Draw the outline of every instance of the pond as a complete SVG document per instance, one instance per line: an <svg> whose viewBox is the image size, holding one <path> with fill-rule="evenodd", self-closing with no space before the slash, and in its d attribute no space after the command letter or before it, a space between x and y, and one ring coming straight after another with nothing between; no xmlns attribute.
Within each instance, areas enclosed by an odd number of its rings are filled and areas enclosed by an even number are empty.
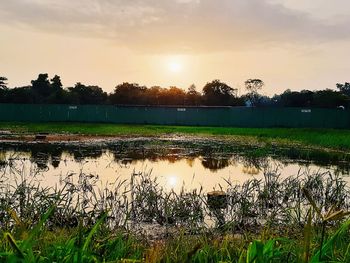
<svg viewBox="0 0 350 263"><path fill-rule="evenodd" d="M92 225L99 220L100 216L106 214L108 224L112 227L125 227L142 232L146 231L146 235L167 236L168 226L183 226L190 231L216 226L236 229L261 227L267 222L273 222L280 225L291 224L303 225L306 221L310 195L315 204L325 212L334 207L348 211L350 207L349 175L350 167L349 157L346 153L315 150L299 147L278 147L274 145L258 145L253 143L209 138L195 138L176 137L172 138L125 138L84 141L50 142L2 142L0 146L0 215L11 222L11 216L4 211L14 211L21 218L34 222L51 207L55 206L55 213L46 224L60 227L68 225L76 226L79 218L87 225Z"/></svg>
<svg viewBox="0 0 350 263"><path fill-rule="evenodd" d="M314 151L289 148L266 147L263 149L255 145L247 145L217 140L193 140L185 138L167 139L156 139L138 138L136 139L118 139L102 141L53 143L2 143L0 150L0 172L10 181L19 176L32 178L37 181L43 186L61 186L67 177L77 180L77 175L83 173L95 177L98 185L105 186L116 181L128 181L134 173L146 173L157 179L158 184L166 190L178 192L183 188L188 191L202 188L204 192L223 189L230 183L240 184L249 179L261 179L266 171L270 169L284 177L292 176L309 172L330 172L341 176L349 183L349 170L350 166L346 156Z"/></svg>

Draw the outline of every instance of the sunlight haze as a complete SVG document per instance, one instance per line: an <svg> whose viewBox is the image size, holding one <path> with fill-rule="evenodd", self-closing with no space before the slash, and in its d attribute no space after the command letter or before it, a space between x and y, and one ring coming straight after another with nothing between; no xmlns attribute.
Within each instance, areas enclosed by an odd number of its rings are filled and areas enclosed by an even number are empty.
<svg viewBox="0 0 350 263"><path fill-rule="evenodd" d="M244 93L243 84L247 78L261 78L266 84L262 93L269 95L282 92L287 89L297 90L308 89L313 90L330 88L334 89L337 82L349 81L350 63L346 58L350 44L349 24L350 2L346 0L325 1L291 0L143 0L99 0L54 1L50 0L1 0L0 5L0 22L1 42L0 57L1 75L6 76L10 87L27 85L41 73L57 74L61 76L64 87L71 86L78 82L99 86L110 93L118 83L131 82L150 87L155 85L164 87L175 86L185 89L194 83L199 90L208 82L214 79L219 79Z"/></svg>

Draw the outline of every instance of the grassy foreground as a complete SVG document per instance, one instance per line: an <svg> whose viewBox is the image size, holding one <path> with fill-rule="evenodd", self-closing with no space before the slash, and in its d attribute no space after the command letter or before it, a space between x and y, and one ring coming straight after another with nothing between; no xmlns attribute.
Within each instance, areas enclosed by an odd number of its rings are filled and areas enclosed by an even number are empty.
<svg viewBox="0 0 350 263"><path fill-rule="evenodd" d="M155 242L150 244L137 237L122 231L110 231L105 228L103 221L99 221L92 228L80 227L70 229L40 230L41 224L35 226L33 230L23 230L20 234L29 236L24 239L15 239L13 235L8 232L4 233L4 242L0 246L0 260L7 262L73 262L81 263L90 262L137 263L159 263L163 262L176 263L188 262L205 263L216 262L227 263L231 262L246 263L302 262L306 263L311 262L315 263L328 262L349 262L350 256L348 244L348 232L350 221L343 223L338 229L331 233L328 239L324 241L323 246L319 247L320 237L315 238L308 235L303 237L310 239L305 242L285 237L272 237L272 235L241 238L237 238L232 235L224 235L210 234L194 237L189 237L180 233L176 238Z"/></svg>
<svg viewBox="0 0 350 263"><path fill-rule="evenodd" d="M177 134L204 136L222 136L230 138L240 137L242 136L252 138L256 140L269 143L270 142L284 144L300 143L307 146L313 146L329 148L340 150L350 150L350 130L321 129L271 128L242 128L220 127L205 127L183 126L138 125L103 124L89 123L12 123L0 122L0 130L9 130L14 133L36 133L40 132L80 134L87 135L112 136L157 136Z"/></svg>
<svg viewBox="0 0 350 263"><path fill-rule="evenodd" d="M87 263L92 262L141 263L179 263L185 262L208 263L212 262L265 263L289 262L294 263L350 262L350 224L349 213L345 211L349 206L349 192L343 180L330 174L308 174L303 180L300 176L283 179L273 172L269 172L263 181L253 179L240 186L232 185L228 187L226 200L227 208L215 209L219 203L205 201L205 195L198 192L167 193L148 175L133 174L135 181L132 188L130 201L126 198L130 191L125 189L122 183L109 190L94 190L95 179L88 174L79 174L79 183L74 184L69 179L62 189L42 187L28 178L19 179L15 186L4 188L9 184L4 180L0 180L0 256L0 262L68 262ZM136 230L146 222L151 223L159 228L166 227L166 234L153 239ZM217 218L215 227L206 226L202 213ZM262 217L266 222L260 225ZM225 216L219 216L224 210ZM162 218L167 219L160 224Z"/></svg>

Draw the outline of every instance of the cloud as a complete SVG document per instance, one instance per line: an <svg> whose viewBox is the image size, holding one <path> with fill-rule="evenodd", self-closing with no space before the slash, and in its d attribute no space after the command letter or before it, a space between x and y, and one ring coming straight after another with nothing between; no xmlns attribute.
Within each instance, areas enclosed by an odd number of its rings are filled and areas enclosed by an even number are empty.
<svg viewBox="0 0 350 263"><path fill-rule="evenodd" d="M265 0L134 0L59 0L3 0L0 4L0 23L58 34L68 34L101 38L112 40L119 45L124 45L134 49L149 52L184 52L189 51L194 52L235 50L265 46L273 46L297 43L313 43L337 40L348 40L349 34L349 29L346 23L333 24L313 18L307 13Z"/></svg>

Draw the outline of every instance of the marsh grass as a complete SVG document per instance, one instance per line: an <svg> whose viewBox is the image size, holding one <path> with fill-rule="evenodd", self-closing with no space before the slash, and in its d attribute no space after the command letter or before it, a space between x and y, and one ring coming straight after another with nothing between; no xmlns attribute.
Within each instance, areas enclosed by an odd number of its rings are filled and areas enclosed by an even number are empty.
<svg viewBox="0 0 350 263"><path fill-rule="evenodd" d="M97 176L83 173L69 174L61 180L62 185L58 187L42 187L35 178L37 173L27 176L11 160L7 160L0 181L0 221L1 227L0 260L8 262L265 262L348 262L350 255L350 243L348 213L350 202L349 189L343 179L337 174L305 171L289 177L281 177L278 167L264 166L264 179L249 179L240 185L227 181L227 185L219 187L226 192L227 206L221 210L222 219L210 208L203 188L188 192L184 187L180 192L166 191L150 173L133 173L129 181L117 181L101 186ZM151 237L139 230L148 225L152 225L160 231ZM9 174L14 177L9 186Z"/></svg>

